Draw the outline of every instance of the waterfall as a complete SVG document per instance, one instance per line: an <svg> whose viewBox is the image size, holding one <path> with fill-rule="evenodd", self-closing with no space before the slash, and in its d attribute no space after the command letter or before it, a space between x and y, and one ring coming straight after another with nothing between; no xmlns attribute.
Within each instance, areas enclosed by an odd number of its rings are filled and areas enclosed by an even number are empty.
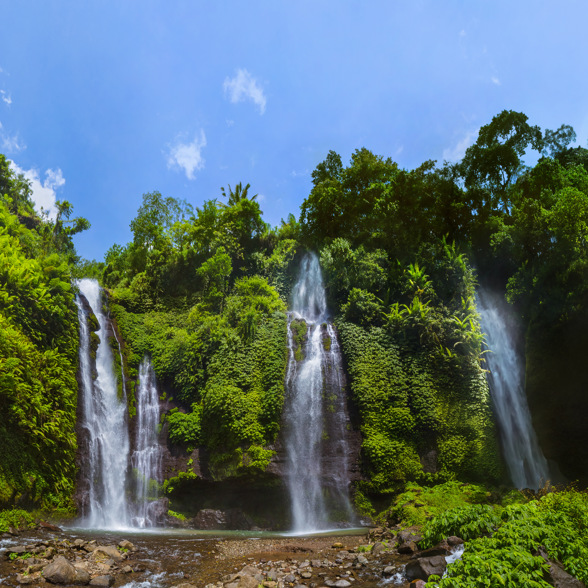
<svg viewBox="0 0 588 588"><path fill-rule="evenodd" d="M327 308L319 261L316 255L310 253L303 260L299 279L294 288L292 310L289 314L288 332L289 340L289 360L286 381L287 392L284 423L287 460L287 482L291 503L293 531L300 532L317 530L329 526L329 520L335 517L349 522L354 517L348 494L348 450L346 438L347 420L341 356L334 328L327 321Z"/></svg>
<svg viewBox="0 0 588 588"><path fill-rule="evenodd" d="M129 455L129 439L127 425L127 415L126 394L123 385L120 397L109 336L112 332L109 319L104 314L101 288L96 280L82 279L76 284L90 306L99 324L98 336L100 340L96 352L96 376L92 375L91 348L91 336L87 317L80 298L76 298L80 329L80 346L79 350L81 386L80 399L82 406L82 425L87 439L88 449L87 462L83 465L88 469L89 485L89 511L86 515L86 524L92 528L125 528L129 523L126 495L127 476Z"/></svg>
<svg viewBox="0 0 588 588"><path fill-rule="evenodd" d="M160 417L159 396L156 385L154 372L149 360L146 356L139 366L139 377L136 395L135 447L131 459L131 463L135 478L135 508L133 523L139 527L150 527L156 524L158 503L154 500L158 497L158 483L161 477L162 449L158 441L158 428Z"/></svg>
<svg viewBox="0 0 588 588"><path fill-rule="evenodd" d="M489 371L489 385L501 438L502 449L513 484L518 488L526 488L539 489L549 478L549 474L547 462L540 448L533 428L524 388L524 372L521 360L516 350L513 339L513 333L509 323L510 314L505 302L502 298L480 290L478 294L478 303L482 330L485 331L487 344L491 352L486 354Z"/></svg>

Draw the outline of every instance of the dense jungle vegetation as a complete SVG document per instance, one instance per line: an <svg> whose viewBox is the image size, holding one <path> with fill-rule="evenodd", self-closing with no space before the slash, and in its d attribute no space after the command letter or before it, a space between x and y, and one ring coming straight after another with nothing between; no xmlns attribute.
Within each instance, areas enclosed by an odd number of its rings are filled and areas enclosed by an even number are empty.
<svg viewBox="0 0 588 588"><path fill-rule="evenodd" d="M150 355L160 384L177 406L165 416L170 441L190 453L196 446L205 450L212 479L259 478L269 465L280 426L287 355L286 310L299 259L308 249L319 252L331 312L338 330L349 378L350 394L362 436L362 481L356 486L356 505L374 515L374 501L404 490L407 482L427 485L460 481L494 484L506 482L484 369L483 337L476 312L475 289L478 282L504 294L521 320L526 337L528 396L547 455L559 462L568 478L588 482L588 456L569 454L570 443L583 443L587 434L578 416L587 405L581 374L570 365L578 359L587 322L588 254L588 149L571 146L576 136L571 126L542 131L521 113L505 110L484 127L459 164L428 161L411 171L364 148L355 150L347 167L332 150L312 173L312 190L303 202L298 220L292 213L275 228L266 224L251 186L239 183L198 207L157 192L148 193L131 224L132 242L110 247L103 262L79 260L72 245L72 236L89 225L83 218L70 221L71 205L61 202L55 221L33 211L28 183L11 172L4 157L0 161L0 402L4 416L0 428L4 451L0 455L0 503L66 504L74 485L77 323L71 276L96 276L108 290L110 308L124 339L126 368L133 377L144 354ZM511 510L487 523L505 531L536 512L547 521L542 505ZM195 476L189 469L169 484L170 489Z"/></svg>

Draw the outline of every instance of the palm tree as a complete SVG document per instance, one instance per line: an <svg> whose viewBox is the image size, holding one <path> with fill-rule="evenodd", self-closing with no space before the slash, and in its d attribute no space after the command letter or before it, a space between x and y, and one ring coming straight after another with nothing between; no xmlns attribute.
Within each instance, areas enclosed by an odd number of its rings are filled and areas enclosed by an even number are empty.
<svg viewBox="0 0 588 588"><path fill-rule="evenodd" d="M243 188L242 184L240 181L235 187L234 192L229 184L228 187L228 195L224 187L221 187L222 196L228 198L227 204L219 203L224 207L228 207L233 206L243 200L249 199L251 202L257 198L258 194L253 195L251 198L248 198L248 191L250 187L249 183Z"/></svg>

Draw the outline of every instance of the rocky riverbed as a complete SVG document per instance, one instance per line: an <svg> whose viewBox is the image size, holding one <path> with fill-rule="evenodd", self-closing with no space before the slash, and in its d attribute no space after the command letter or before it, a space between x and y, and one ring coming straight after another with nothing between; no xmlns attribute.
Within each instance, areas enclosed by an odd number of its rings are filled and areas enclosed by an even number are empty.
<svg viewBox="0 0 588 588"><path fill-rule="evenodd" d="M403 587L425 585L419 579L434 573L443 573L447 559L462 541L454 537L427 552L418 552L417 543L421 538L411 530L397 531L374 529L359 535L295 537L238 537L177 533L115 533L91 534L85 531L62 531L50 525L32 530L0 535L0 584L10 586L86 585L137 588L258 588L347 588L358 586L369 588L378 586Z"/></svg>

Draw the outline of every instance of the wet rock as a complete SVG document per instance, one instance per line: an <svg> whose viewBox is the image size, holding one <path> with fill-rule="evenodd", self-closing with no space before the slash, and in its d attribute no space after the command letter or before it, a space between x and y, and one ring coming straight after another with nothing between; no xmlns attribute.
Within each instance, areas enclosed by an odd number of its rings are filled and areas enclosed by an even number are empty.
<svg viewBox="0 0 588 588"><path fill-rule="evenodd" d="M133 543L127 540L121 540L118 545L121 549L125 549L129 551L136 551L137 549Z"/></svg>
<svg viewBox="0 0 588 588"><path fill-rule="evenodd" d="M392 575L394 572L395 568L392 566L386 566L383 570L383 575L388 576Z"/></svg>
<svg viewBox="0 0 588 588"><path fill-rule="evenodd" d="M294 575L290 574L287 574L283 579L285 583L293 583L296 581L296 577Z"/></svg>
<svg viewBox="0 0 588 588"><path fill-rule="evenodd" d="M434 574L437 575L442 576L446 568L446 559L442 556L435 556L431 557L425 557L409 561L405 568L405 574L408 580L410 581L418 579L427 580L429 576Z"/></svg>
<svg viewBox="0 0 588 588"><path fill-rule="evenodd" d="M356 556L356 561L359 565L360 564L363 566L368 564L368 560L364 555L360 554Z"/></svg>
<svg viewBox="0 0 588 588"><path fill-rule="evenodd" d="M446 540L448 544L452 547L463 544L464 540L459 537L455 536L451 536L446 539Z"/></svg>
<svg viewBox="0 0 588 588"><path fill-rule="evenodd" d="M55 532L62 532L61 528L45 521L40 521L39 523L39 527L45 530Z"/></svg>
<svg viewBox="0 0 588 588"><path fill-rule="evenodd" d="M76 579L76 569L64 556L57 556L54 561L43 568L43 576L48 581L55 584L73 584Z"/></svg>
<svg viewBox="0 0 588 588"><path fill-rule="evenodd" d="M334 588L347 588L352 585L351 584L349 581L343 579L336 581L334 584Z"/></svg>
<svg viewBox="0 0 588 588"><path fill-rule="evenodd" d="M125 565L121 570L121 572L126 574L128 573L132 573L133 571L133 570L130 565Z"/></svg>
<svg viewBox="0 0 588 588"><path fill-rule="evenodd" d="M413 541L415 544L422 540L422 536L413 533L409 530L402 530L404 531L399 531L397 535L397 539L399 543L403 543L409 541Z"/></svg>
<svg viewBox="0 0 588 588"><path fill-rule="evenodd" d="M425 588L426 584L426 582L422 580L418 579L419 580L415 580L410 583L409 588Z"/></svg>
<svg viewBox="0 0 588 588"><path fill-rule="evenodd" d="M24 545L18 545L10 547L6 550L7 557L10 554L23 555L21 554L27 553L27 547Z"/></svg>
<svg viewBox="0 0 588 588"><path fill-rule="evenodd" d="M423 551L419 555L419 557L430 557L439 555L446 556L451 553L451 547L448 542L449 541L444 540L439 543L433 547Z"/></svg>
<svg viewBox="0 0 588 588"><path fill-rule="evenodd" d="M97 586L101 587L106 588L112 587L115 581L114 576L108 575L95 576L90 582L89 585L93 586Z"/></svg>
<svg viewBox="0 0 588 588"><path fill-rule="evenodd" d="M371 552L372 554L377 555L386 549L382 542L377 542L373 544Z"/></svg>

